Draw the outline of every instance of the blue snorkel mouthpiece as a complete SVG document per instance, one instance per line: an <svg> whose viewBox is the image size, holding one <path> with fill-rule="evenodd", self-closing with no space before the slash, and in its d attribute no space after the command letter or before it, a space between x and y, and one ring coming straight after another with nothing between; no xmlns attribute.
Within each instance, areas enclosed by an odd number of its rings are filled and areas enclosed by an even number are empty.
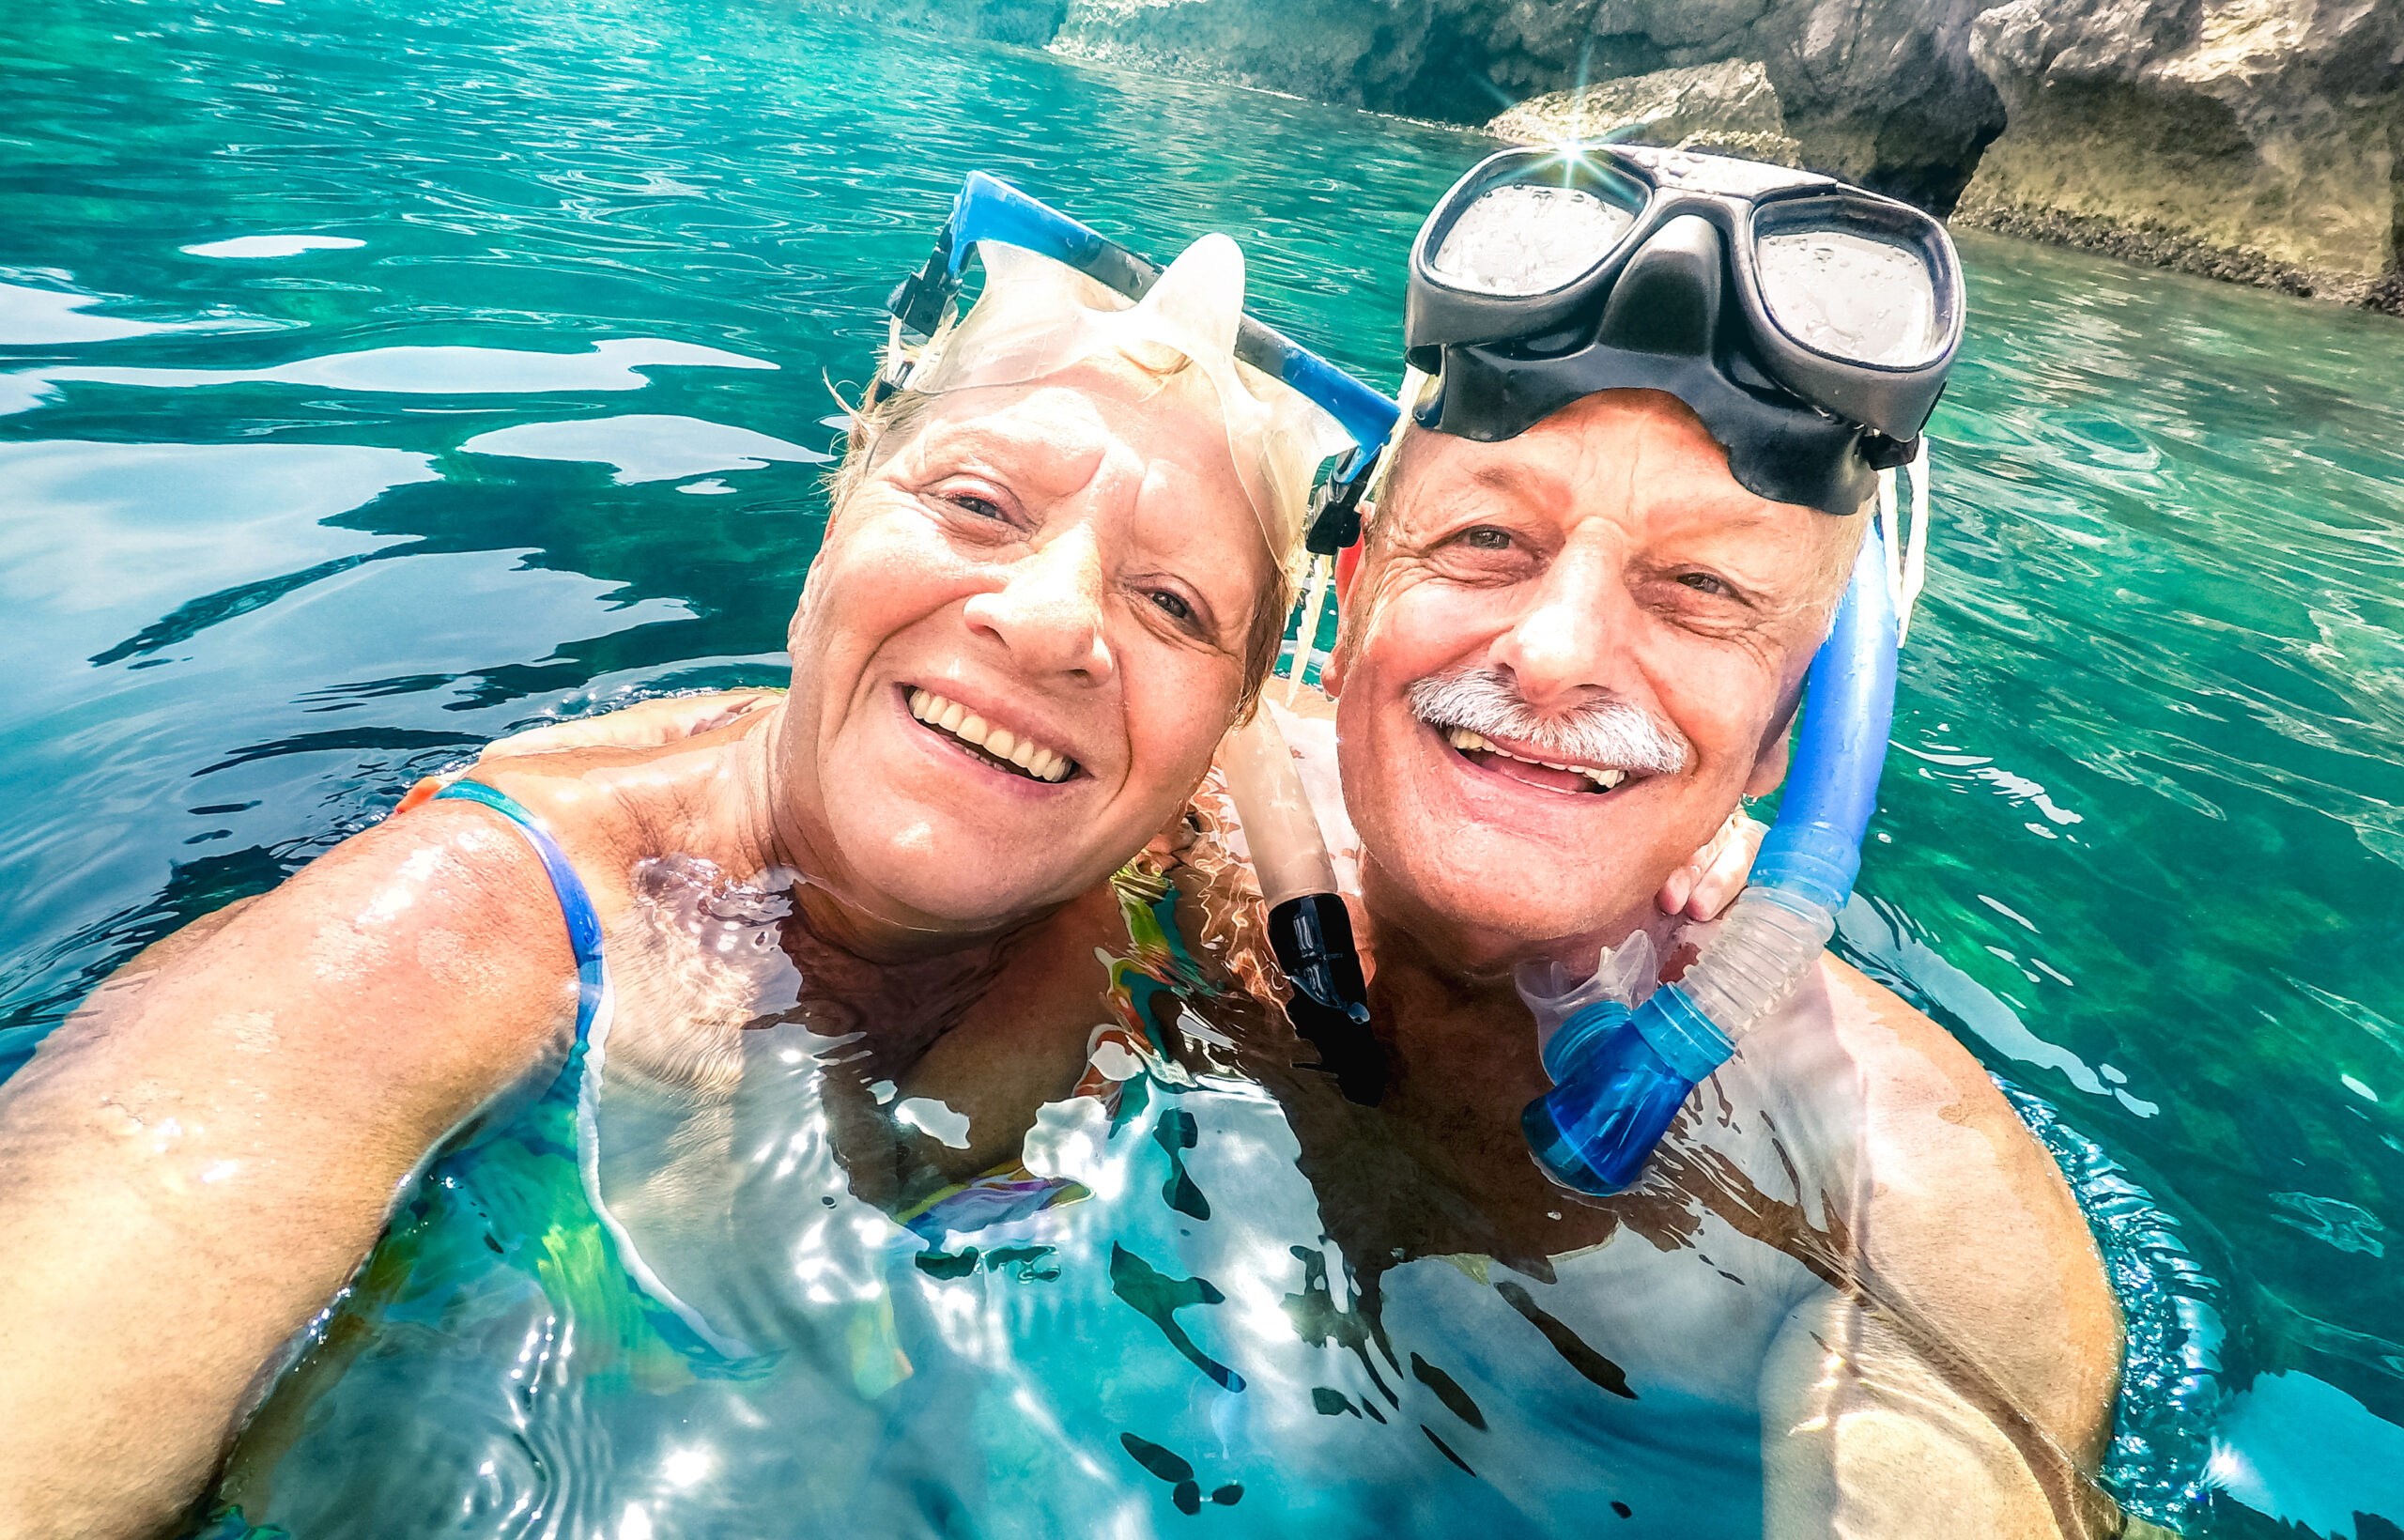
<svg viewBox="0 0 2404 1540"><path fill-rule="evenodd" d="M1777 823L1764 841L1745 893L1731 909L1718 938L1678 983L1660 986L1638 1008L1608 998L1573 1010L1546 1045L1545 1064L1556 1088L1529 1104L1521 1120L1533 1155L1552 1179L1586 1195L1610 1195L1631 1186L1694 1086L1726 1060L1753 1023L1787 995L1819 956L1852 890L1891 729L1899 633L1882 529L1871 524L1832 630L1811 667L1792 773ZM1523 988L1531 1006L1543 1015L1548 1002Z"/></svg>

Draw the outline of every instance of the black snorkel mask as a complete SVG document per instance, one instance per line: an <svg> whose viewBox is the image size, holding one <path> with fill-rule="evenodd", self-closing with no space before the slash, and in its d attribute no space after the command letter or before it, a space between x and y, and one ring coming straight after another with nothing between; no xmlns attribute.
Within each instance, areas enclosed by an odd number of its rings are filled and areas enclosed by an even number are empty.
<svg viewBox="0 0 2404 1540"><path fill-rule="evenodd" d="M1943 225L1913 207L1820 176L1724 157L1638 146L1508 149L1487 159L1457 182L1423 225L1411 252L1406 326L1407 362L1436 381L1415 408L1420 426L1482 442L1509 439L1577 398L1615 388L1661 390L1686 403L1727 451L1734 479L1758 496L1848 516L1875 492L1877 472L1910 462L1964 332L1964 288L1958 258Z"/></svg>

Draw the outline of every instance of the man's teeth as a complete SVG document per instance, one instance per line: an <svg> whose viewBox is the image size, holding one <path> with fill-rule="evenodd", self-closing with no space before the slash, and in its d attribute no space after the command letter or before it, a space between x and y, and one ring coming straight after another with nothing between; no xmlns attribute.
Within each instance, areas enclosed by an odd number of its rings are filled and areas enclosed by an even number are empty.
<svg viewBox="0 0 2404 1540"><path fill-rule="evenodd" d="M1456 727L1444 730L1448 742L1456 750L1484 752L1550 769L1583 775L1604 792L1614 788L1624 780L1626 772L1619 769L1603 769L1529 759L1500 748L1482 735L1469 730Z"/></svg>
<svg viewBox="0 0 2404 1540"><path fill-rule="evenodd" d="M959 703L923 689L914 689L907 700L911 716L1025 771L1033 778L1050 783L1061 782L1074 766L1070 757L992 725Z"/></svg>

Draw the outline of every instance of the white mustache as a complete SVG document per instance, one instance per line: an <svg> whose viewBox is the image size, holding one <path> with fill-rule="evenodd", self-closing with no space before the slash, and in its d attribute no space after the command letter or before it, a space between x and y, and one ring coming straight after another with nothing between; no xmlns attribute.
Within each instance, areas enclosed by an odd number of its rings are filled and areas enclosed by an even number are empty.
<svg viewBox="0 0 2404 1540"><path fill-rule="evenodd" d="M1569 763L1657 775L1676 774L1686 764L1687 747L1639 708L1614 698L1595 699L1552 713L1540 712L1527 703L1503 673L1492 669L1465 667L1416 681L1407 694L1415 718L1437 729L1460 728L1492 738L1518 741L1549 759Z"/></svg>

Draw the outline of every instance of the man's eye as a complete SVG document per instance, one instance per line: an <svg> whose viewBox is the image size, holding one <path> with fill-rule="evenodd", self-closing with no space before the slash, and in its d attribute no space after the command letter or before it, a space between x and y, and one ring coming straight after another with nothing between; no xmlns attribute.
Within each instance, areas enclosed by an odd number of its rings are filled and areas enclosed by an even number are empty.
<svg viewBox="0 0 2404 1540"><path fill-rule="evenodd" d="M1716 596L1726 596L1731 591L1723 581L1711 574L1703 572L1690 572L1678 575L1675 580L1681 584L1701 593Z"/></svg>
<svg viewBox="0 0 2404 1540"><path fill-rule="evenodd" d="M1152 602L1172 619L1181 624L1190 624L1194 617L1192 607L1180 596L1170 591L1153 591L1149 596Z"/></svg>
<svg viewBox="0 0 2404 1540"><path fill-rule="evenodd" d="M1004 519L1008 516L998 503L971 492L953 491L944 494L946 500L980 518Z"/></svg>
<svg viewBox="0 0 2404 1540"><path fill-rule="evenodd" d="M1459 537L1462 544L1472 549L1490 551L1498 551L1509 548L1513 539L1507 531L1490 527L1476 527L1466 531Z"/></svg>

